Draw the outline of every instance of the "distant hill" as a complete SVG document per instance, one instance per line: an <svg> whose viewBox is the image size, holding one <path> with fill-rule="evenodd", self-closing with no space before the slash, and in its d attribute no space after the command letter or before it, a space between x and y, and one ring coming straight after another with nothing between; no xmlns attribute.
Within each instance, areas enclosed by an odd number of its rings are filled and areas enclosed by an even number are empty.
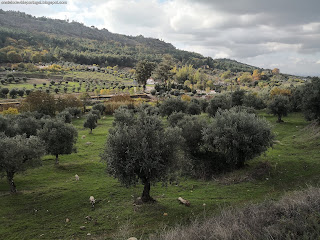
<svg viewBox="0 0 320 240"><path fill-rule="evenodd" d="M71 22L43 17L38 18L21 12L11 11L4 11L0 9L0 63L13 62L33 62L31 63L64 61L73 62L79 64L95 64L107 66L112 66L117 65L125 67L131 67L135 65L137 61L145 59L159 63L165 54L170 54L179 65L192 64L196 68L204 66L223 70L242 71L253 71L255 67L232 60L226 59L213 59L209 57L205 57L200 54L176 49L172 44L153 38L146 38L142 36L128 36L120 34L111 33L106 29L99 30L93 26L89 27L77 22ZM16 56L12 51L17 53Z"/></svg>
<svg viewBox="0 0 320 240"><path fill-rule="evenodd" d="M256 69L260 69L260 68L253 66L247 64L241 63L235 60L227 59L223 58L225 59L214 59L213 62L213 68L217 69L226 70L226 71L229 70L233 72L237 72L242 71L246 72L251 72Z"/></svg>

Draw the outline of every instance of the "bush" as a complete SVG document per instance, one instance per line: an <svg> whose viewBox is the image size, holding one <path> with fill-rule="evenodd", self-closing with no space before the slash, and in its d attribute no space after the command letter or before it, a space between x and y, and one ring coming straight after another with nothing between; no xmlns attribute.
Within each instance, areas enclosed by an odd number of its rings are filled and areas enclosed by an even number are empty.
<svg viewBox="0 0 320 240"><path fill-rule="evenodd" d="M119 102L113 101L109 101L105 103L106 108L105 113L110 115L115 113L115 111L121 107L125 107L124 106L130 109L134 109L134 102L132 101L122 102L124 101Z"/></svg>
<svg viewBox="0 0 320 240"><path fill-rule="evenodd" d="M319 239L320 235L320 227L318 214L320 211L320 188L309 188L309 189L288 194L279 201L273 201L267 200L260 204L253 205L251 204L242 209L232 209L224 210L217 216L206 219L202 222L197 221L186 227L178 227L165 233L161 233L157 236L149 239L174 240L198 240L209 239L226 240L269 239Z"/></svg>

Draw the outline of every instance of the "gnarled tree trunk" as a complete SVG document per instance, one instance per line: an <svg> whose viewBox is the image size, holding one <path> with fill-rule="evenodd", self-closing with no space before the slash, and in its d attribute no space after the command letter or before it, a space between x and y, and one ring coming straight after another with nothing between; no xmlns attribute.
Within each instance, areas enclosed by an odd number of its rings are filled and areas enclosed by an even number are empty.
<svg viewBox="0 0 320 240"><path fill-rule="evenodd" d="M144 184L144 188L141 199L143 203L144 202L154 202L154 200L150 195L150 188L151 186L149 181L145 181Z"/></svg>
<svg viewBox="0 0 320 240"><path fill-rule="evenodd" d="M16 193L17 191L16 186L13 179L14 173L15 172L7 172L7 179L10 186L10 192L12 193Z"/></svg>

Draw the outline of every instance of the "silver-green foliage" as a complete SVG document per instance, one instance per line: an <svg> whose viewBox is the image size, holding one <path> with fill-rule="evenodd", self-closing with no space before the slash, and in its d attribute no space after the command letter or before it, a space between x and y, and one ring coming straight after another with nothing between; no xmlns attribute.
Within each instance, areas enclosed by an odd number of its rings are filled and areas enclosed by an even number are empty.
<svg viewBox="0 0 320 240"><path fill-rule="evenodd" d="M122 108L115 113L116 117L114 122L114 126L110 131L106 144L106 148L102 157L107 163L109 173L115 177L126 186L133 185L141 181L144 186L144 190L142 196L142 200L146 202L152 200L149 194L150 190L150 184L158 181L165 180L174 160L176 146L180 139L180 133L178 129L170 128L165 129L159 116L146 114L148 113L142 110L136 114L131 113L128 109Z"/></svg>
<svg viewBox="0 0 320 240"><path fill-rule="evenodd" d="M269 123L264 119L260 118L254 114L249 113L244 110L240 111L233 108L229 110L218 110L214 119L203 132L203 138L208 147L212 149L212 150L221 154L225 157L226 164L231 168L239 168L243 166L246 161L252 159L268 149L267 148L271 146L274 138Z"/></svg>
<svg viewBox="0 0 320 240"><path fill-rule="evenodd" d="M56 156L56 164L58 164L58 155L63 154L71 154L75 149L75 144L77 140L78 134L76 129L73 125L64 123L64 122L57 120L47 120L42 129L38 130L38 135L45 143L47 153L51 154Z"/></svg>
<svg viewBox="0 0 320 240"><path fill-rule="evenodd" d="M11 192L16 192L16 188L13 180L14 174L24 171L30 167L37 166L41 164L40 159L45 153L44 143L36 136L31 136L28 138L24 135L18 135L14 137L8 137L1 133L0 134L0 174L6 175L9 185L10 183Z"/></svg>

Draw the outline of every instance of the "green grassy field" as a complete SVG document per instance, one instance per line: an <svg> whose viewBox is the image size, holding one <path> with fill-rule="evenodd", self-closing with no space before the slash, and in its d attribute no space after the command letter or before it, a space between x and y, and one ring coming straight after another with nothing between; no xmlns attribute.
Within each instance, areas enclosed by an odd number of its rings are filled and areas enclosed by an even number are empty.
<svg viewBox="0 0 320 240"><path fill-rule="evenodd" d="M120 185L118 181L106 175L106 166L100 159L99 155L103 149L109 129L112 125L113 117L109 116L99 121L99 125L90 135L88 130L82 127L83 119L78 119L73 122L79 132L79 139L77 144L78 152L70 155L61 156L59 167L54 166L54 156L46 156L41 167L16 175L15 180L19 193L15 195L9 195L6 178L0 179L0 235L6 239L121 239L120 235L116 235L128 222L130 234L138 238L177 224L187 224L194 220L218 213L224 206L241 206L245 204L259 202L267 198L277 199L287 191L304 188L308 185L318 185L320 178L320 149L319 132L310 133L312 129L305 128L308 124L303 118L301 114L290 114L283 124L275 124L276 118L270 115L260 113L272 123L276 137L276 145L265 154L251 161L245 169L230 173L211 181L187 179L180 179L180 184L164 186L160 183L151 187L151 194L158 202L154 204L148 204L137 207L133 206L133 199L141 194L142 186L126 188ZM262 180L237 180L252 173L259 162L267 160L272 164L272 172ZM186 207L179 204L177 200L180 196L187 199L191 202L191 207ZM88 199L91 195L100 200L93 211ZM75 174L80 175L80 181L75 181ZM84 218L90 215L93 220L89 221ZM85 230L81 230L79 226L85 226ZM70 221L66 222L67 217Z"/></svg>

